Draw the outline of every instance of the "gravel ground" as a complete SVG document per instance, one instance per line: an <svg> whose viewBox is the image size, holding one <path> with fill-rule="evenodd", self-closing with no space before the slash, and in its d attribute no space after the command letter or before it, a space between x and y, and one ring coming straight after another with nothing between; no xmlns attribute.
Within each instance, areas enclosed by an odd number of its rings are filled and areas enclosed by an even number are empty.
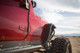
<svg viewBox="0 0 80 53"><path fill-rule="evenodd" d="M80 53L80 37L67 37L70 39L72 46L72 53Z"/></svg>

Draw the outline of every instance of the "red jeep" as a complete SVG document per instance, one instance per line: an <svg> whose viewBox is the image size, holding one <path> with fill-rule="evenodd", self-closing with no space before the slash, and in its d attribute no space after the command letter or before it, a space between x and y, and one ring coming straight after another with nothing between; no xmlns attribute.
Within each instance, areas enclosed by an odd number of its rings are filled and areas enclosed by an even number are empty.
<svg viewBox="0 0 80 53"><path fill-rule="evenodd" d="M54 31L55 27L56 28L53 24L49 23L44 20L39 16L34 13L33 8L36 7L36 2L32 0L0 0L0 53L6 53L17 52L26 51L30 51L30 53L33 49L37 49L38 50L40 48L44 47L46 50L46 52L55 53L71 53L71 46L70 41L66 38L56 38L55 40L51 40L51 39L53 36L55 32ZM48 44L51 43L53 44Z"/></svg>

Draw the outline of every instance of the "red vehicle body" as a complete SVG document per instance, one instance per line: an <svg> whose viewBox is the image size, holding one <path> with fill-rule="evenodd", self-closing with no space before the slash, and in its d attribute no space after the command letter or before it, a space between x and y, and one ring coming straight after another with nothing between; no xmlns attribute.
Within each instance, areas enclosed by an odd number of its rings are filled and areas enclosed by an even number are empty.
<svg viewBox="0 0 80 53"><path fill-rule="evenodd" d="M47 41L48 41L49 38L48 38L50 35L50 30L53 28L50 28L54 25L50 24L49 24L39 16L34 13L32 4L30 0L26 0L26 1L29 5L29 9L26 9L24 4L21 3L25 0L1 0L0 3L0 48L1 50L14 47L19 46L23 46L32 44L33 45L41 45L42 43L43 41L43 43Z"/></svg>

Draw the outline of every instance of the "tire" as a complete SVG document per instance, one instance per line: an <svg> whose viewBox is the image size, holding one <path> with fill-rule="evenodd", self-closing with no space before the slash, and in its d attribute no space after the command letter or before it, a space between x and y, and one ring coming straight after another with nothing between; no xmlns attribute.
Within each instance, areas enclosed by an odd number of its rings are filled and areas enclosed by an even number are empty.
<svg viewBox="0 0 80 53"><path fill-rule="evenodd" d="M51 41L52 44L50 48L50 53L72 53L71 43L70 42L68 38L56 38L56 39Z"/></svg>

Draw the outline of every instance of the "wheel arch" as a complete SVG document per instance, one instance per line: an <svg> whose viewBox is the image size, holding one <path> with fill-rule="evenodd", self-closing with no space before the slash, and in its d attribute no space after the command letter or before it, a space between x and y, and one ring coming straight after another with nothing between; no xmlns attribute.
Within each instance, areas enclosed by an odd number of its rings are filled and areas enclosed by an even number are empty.
<svg viewBox="0 0 80 53"><path fill-rule="evenodd" d="M49 41L51 38L51 32L53 32L56 27L55 28L54 24L50 23L45 25L44 26L42 31L41 40L42 44L46 44L48 41L49 43Z"/></svg>

